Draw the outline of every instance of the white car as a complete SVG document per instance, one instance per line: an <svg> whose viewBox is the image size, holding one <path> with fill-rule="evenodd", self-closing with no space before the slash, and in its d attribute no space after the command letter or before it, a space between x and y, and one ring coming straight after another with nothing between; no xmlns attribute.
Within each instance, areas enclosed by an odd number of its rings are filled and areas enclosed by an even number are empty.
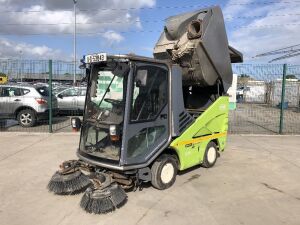
<svg viewBox="0 0 300 225"><path fill-rule="evenodd" d="M245 93L243 92L250 91L250 87L246 86L245 87L243 86L238 88L237 87L236 94L238 95L242 95Z"/></svg>
<svg viewBox="0 0 300 225"><path fill-rule="evenodd" d="M56 98L57 96L58 104L58 108L60 112L67 111L75 111L82 112L84 108L85 102L86 91L86 87L70 87L55 94Z"/></svg>
<svg viewBox="0 0 300 225"><path fill-rule="evenodd" d="M7 84L0 86L0 119L14 119L18 120L19 124L24 127L30 127L35 126L38 120L47 119L49 116L49 108L48 104L49 96L49 91L48 87L35 85L36 86L25 84ZM57 100L54 96L52 99L52 112L54 116L57 112Z"/></svg>

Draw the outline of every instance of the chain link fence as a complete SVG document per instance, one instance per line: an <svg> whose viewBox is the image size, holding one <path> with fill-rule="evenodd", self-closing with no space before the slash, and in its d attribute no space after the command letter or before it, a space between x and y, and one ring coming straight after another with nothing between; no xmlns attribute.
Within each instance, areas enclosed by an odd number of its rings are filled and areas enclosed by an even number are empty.
<svg viewBox="0 0 300 225"><path fill-rule="evenodd" d="M73 62L38 60L0 60L0 131L49 132L71 132L70 121L71 116L82 116L85 98L86 88L86 83L81 82L85 75L83 70L78 69L74 80L74 66ZM264 64L260 65L254 64L233 64L233 70L237 77L236 104L236 108L230 111L229 128L229 133L246 134L276 134L280 133L287 134L300 134L300 66L296 65L288 65L285 70L283 64ZM52 119L49 120L50 95L52 92ZM49 87L44 89L45 85Z"/></svg>
<svg viewBox="0 0 300 225"><path fill-rule="evenodd" d="M0 73L5 82L0 83L0 131L13 131L36 132L57 132L70 131L70 117L77 115L82 116L86 88L86 85L80 81L85 75L83 70L78 69L74 78L74 66L73 62L41 60L0 60ZM52 93L52 119L49 121L50 95ZM50 77L52 81L50 84ZM74 87L74 80L76 81Z"/></svg>
<svg viewBox="0 0 300 225"><path fill-rule="evenodd" d="M300 134L300 66L296 65L287 65L285 70L285 65L263 64L265 65L249 64L233 64L233 70L237 77L237 105L236 109L230 112L230 133L273 134L283 133L286 134Z"/></svg>

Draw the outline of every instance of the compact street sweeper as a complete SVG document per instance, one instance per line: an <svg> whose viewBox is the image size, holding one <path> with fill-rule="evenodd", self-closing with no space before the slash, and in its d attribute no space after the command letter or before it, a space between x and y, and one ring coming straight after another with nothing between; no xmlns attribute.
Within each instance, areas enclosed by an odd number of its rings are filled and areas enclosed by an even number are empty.
<svg viewBox="0 0 300 225"><path fill-rule="evenodd" d="M85 191L80 204L83 209L90 213L104 213L112 211L126 203L127 199L126 190L139 188L143 182L151 182L154 187L161 190L166 189L173 185L178 171L184 170L200 164L207 168L214 166L219 154L225 148L228 125L228 102L227 89L231 86L232 78L231 62L242 62L242 55L228 44L222 13L219 7L213 7L168 18L164 29L154 49L154 59L132 55L121 55L113 56L102 53L85 56L83 65L86 69L88 84L85 107L85 111L82 124L78 118L72 120L73 126L81 129L80 142L77 154L79 160L72 160L64 162L50 180L48 189L57 194L73 194Z"/></svg>

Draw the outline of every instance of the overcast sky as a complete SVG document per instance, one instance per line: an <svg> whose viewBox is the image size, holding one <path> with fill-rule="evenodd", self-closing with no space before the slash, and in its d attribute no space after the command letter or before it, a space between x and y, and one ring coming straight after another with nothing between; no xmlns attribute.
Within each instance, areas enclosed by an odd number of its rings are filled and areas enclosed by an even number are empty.
<svg viewBox="0 0 300 225"><path fill-rule="evenodd" d="M78 0L77 9L77 19L78 43L77 47L78 58L87 53L101 52L116 53L134 53L147 56L152 56L152 50L163 28L165 19L170 16L204 7L210 5L220 5L223 11L230 44L245 54L245 62L267 62L270 58L252 59L256 54L293 45L300 44L299 36L300 32L300 1L290 0L263 0L259 1L249 0L230 0L226 1L218 0L210 1L190 0L182 1L162 0L158 1L154 0ZM1 14L0 27L0 58L17 58L21 57L31 59L62 59L71 60L73 52L73 0L68 0L0 0L0 10ZM299 56L282 62L299 64Z"/></svg>

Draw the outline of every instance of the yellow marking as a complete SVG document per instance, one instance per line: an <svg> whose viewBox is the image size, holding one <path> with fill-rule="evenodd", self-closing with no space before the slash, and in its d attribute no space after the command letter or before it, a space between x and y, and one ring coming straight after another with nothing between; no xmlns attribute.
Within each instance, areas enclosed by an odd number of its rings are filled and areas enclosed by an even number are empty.
<svg viewBox="0 0 300 225"><path fill-rule="evenodd" d="M197 138L191 139L193 140L182 141L177 144L177 146L182 145L192 144L200 142L206 140L211 139L215 139L221 137L223 137L227 135L227 132L222 132L224 133L220 133L204 136Z"/></svg>

